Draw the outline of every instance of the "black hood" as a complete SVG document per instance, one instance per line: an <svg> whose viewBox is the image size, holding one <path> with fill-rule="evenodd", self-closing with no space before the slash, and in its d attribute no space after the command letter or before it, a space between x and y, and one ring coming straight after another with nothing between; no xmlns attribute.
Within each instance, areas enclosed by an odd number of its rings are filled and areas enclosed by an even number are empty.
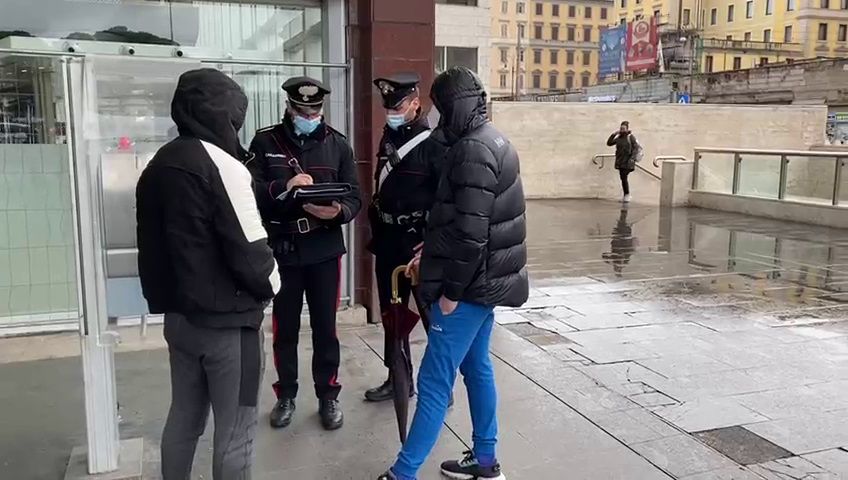
<svg viewBox="0 0 848 480"><path fill-rule="evenodd" d="M436 77L431 88L430 96L440 115L438 126L443 132L449 144L453 144L465 135L487 122L486 93L479 78L470 69L463 67L452 67Z"/></svg>
<svg viewBox="0 0 848 480"><path fill-rule="evenodd" d="M248 154L239 142L238 132L244 124L248 102L246 95L238 84L220 71L208 68L189 71L181 75L172 101L171 114L181 136L194 137L212 143L238 159L246 158Z"/></svg>

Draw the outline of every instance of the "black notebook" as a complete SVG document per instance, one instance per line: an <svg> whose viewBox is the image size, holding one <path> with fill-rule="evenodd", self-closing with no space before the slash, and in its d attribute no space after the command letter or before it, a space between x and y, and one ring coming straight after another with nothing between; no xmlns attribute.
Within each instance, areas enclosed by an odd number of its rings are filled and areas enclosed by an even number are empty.
<svg viewBox="0 0 848 480"><path fill-rule="evenodd" d="M306 186L298 186L287 191L276 197L276 200L283 202L288 207L300 207L305 204L326 205L331 205L333 201L338 201L352 194L352 188L350 184L346 183L324 183Z"/></svg>

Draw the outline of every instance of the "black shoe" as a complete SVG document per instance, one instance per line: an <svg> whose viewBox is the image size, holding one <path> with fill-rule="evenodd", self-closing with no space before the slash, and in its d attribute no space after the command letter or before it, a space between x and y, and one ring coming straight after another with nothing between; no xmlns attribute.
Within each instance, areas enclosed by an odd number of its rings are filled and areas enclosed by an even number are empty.
<svg viewBox="0 0 848 480"><path fill-rule="evenodd" d="M488 467L483 467L479 465L472 451L465 451L464 458L458 461L447 461L441 464L441 473L448 478L459 480L473 480L482 479L505 480L506 478L501 471L499 463Z"/></svg>
<svg viewBox="0 0 848 480"><path fill-rule="evenodd" d="M282 398L277 401L270 414L270 425L274 428L286 428L291 422L296 409L296 407L294 399L288 398Z"/></svg>
<svg viewBox="0 0 848 480"><path fill-rule="evenodd" d="M367 390L364 395L366 401L373 402L381 402L389 400L393 398L393 387L391 377L389 377L383 384L377 387Z"/></svg>
<svg viewBox="0 0 848 480"><path fill-rule="evenodd" d="M339 400L331 399L333 400L320 400L319 413L322 425L325 430L335 430L341 428L343 424L343 414L340 408Z"/></svg>
<svg viewBox="0 0 848 480"><path fill-rule="evenodd" d="M390 469L383 474L378 477L377 476L377 480L397 480L397 478L391 471Z"/></svg>

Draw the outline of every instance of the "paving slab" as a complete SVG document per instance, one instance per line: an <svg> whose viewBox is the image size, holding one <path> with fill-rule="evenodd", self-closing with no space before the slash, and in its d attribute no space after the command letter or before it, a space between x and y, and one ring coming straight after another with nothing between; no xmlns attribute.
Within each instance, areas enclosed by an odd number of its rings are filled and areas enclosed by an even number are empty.
<svg viewBox="0 0 848 480"><path fill-rule="evenodd" d="M768 421L771 419L743 406L732 398L703 398L674 405L664 406L652 409L656 414L685 431L690 432L695 432L739 425Z"/></svg>
<svg viewBox="0 0 848 480"><path fill-rule="evenodd" d="M791 457L785 459L777 460L756 465L748 466L750 470L767 480L796 480L800 479L809 480L839 480L840 477L833 473L800 457Z"/></svg>
<svg viewBox="0 0 848 480"><path fill-rule="evenodd" d="M848 445L848 410L838 411L804 416L759 423L745 426L751 431L799 455L837 448Z"/></svg>
<svg viewBox="0 0 848 480"><path fill-rule="evenodd" d="M833 449L820 452L804 455L803 458L812 463L838 476L838 478L848 478L848 449Z"/></svg>
<svg viewBox="0 0 848 480"><path fill-rule="evenodd" d="M632 445L634 450L659 467L676 477L682 477L719 470L737 467L734 462L687 435L682 434L675 436L662 438Z"/></svg>

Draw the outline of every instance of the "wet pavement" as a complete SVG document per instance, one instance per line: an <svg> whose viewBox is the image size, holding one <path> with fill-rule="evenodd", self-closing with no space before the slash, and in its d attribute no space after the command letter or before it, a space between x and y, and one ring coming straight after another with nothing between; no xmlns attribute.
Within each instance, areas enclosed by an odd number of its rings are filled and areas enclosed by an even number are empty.
<svg viewBox="0 0 848 480"><path fill-rule="evenodd" d="M533 290L530 302L520 309L499 309L492 348L500 389L500 457L509 479L848 479L848 232L701 210L659 208L599 201L535 201L529 205L529 258ZM381 331L376 326L342 331L345 425L340 432L321 432L309 388L302 388L296 422L287 431L272 431L262 419L257 441L257 479L374 479L392 459L398 443L391 404L369 405L360 400L361 391L383 380ZM0 478L61 478L70 448L83 440L81 377L74 336L0 340ZM167 409L167 361L157 329L145 340L128 338L117 358L123 436L144 436L147 447L146 478L156 478L156 446ZM463 388L458 381L456 406L450 413L440 443L420 478L435 480L438 461L459 454L470 441L470 426ZM195 478L210 478L208 431L199 449ZM414 350L420 357L425 341L418 330ZM274 401L266 390L262 406L264 415ZM308 379L308 361L301 361L303 378ZM310 354L304 341L302 359Z"/></svg>

